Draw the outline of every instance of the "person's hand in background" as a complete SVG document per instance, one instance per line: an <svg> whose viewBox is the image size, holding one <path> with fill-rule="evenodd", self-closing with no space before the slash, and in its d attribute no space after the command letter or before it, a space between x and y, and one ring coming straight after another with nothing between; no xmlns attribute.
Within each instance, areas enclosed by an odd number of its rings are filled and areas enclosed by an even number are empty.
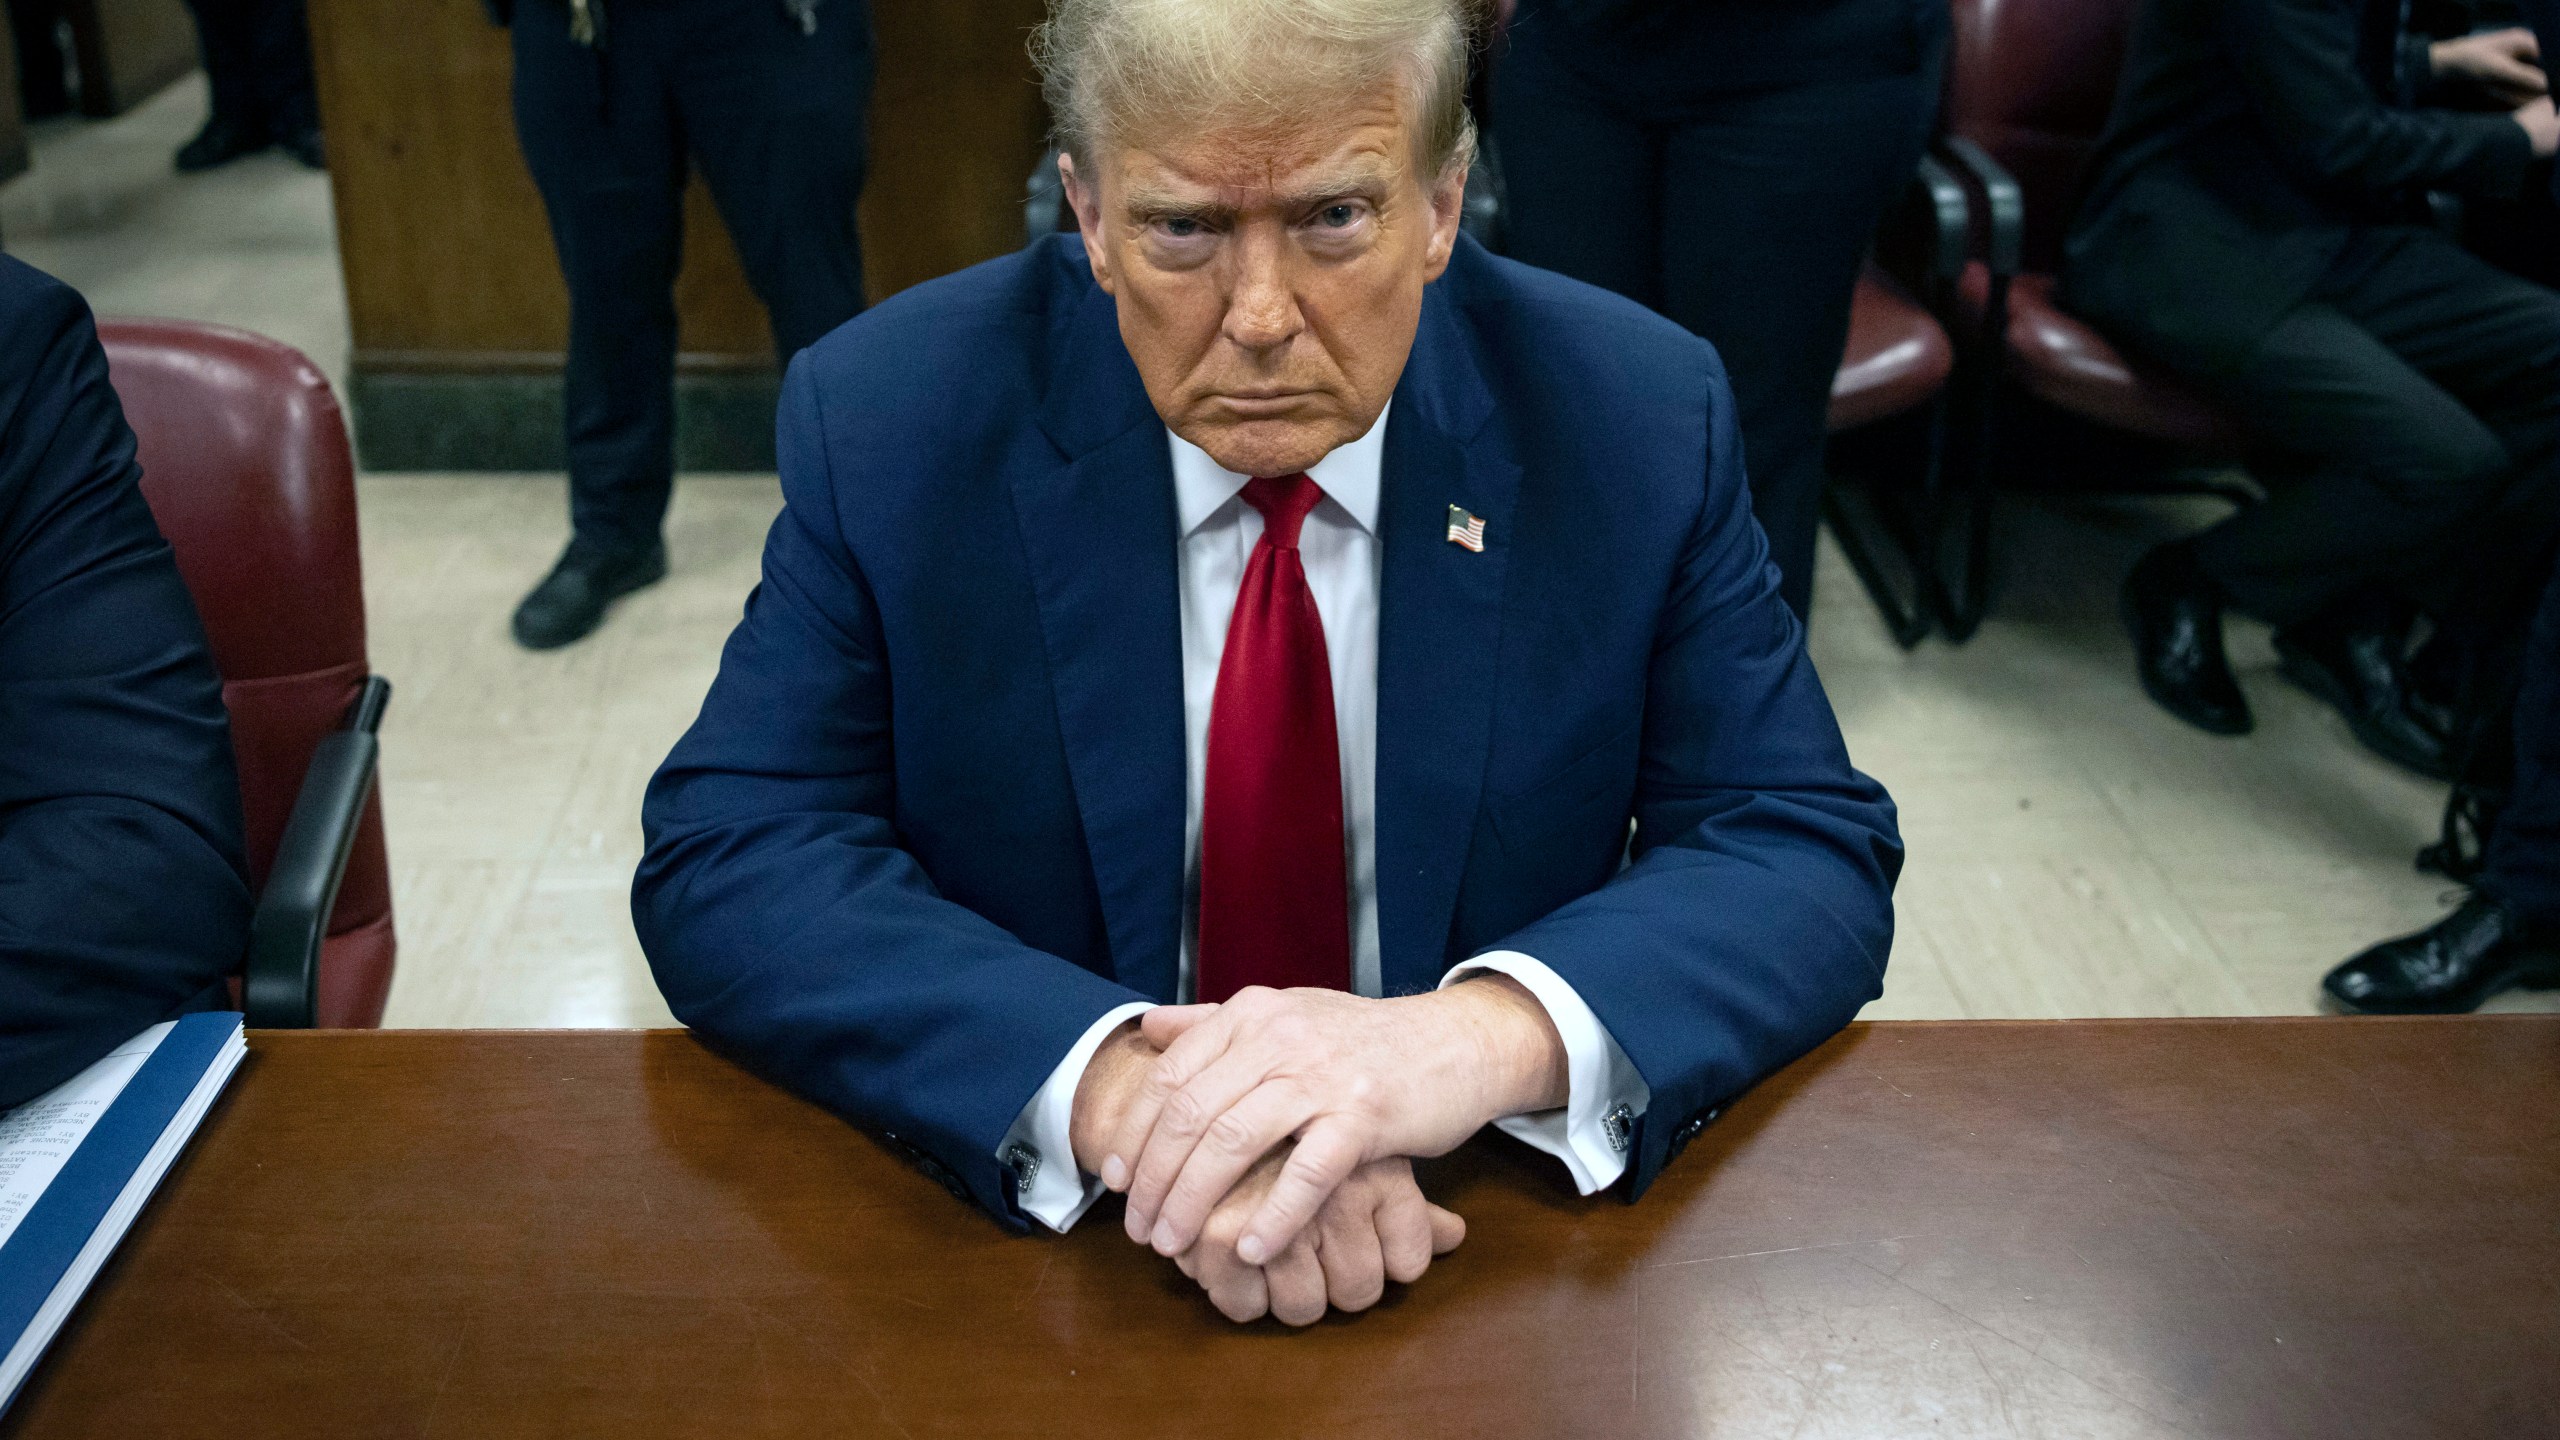
<svg viewBox="0 0 2560 1440"><path fill-rule="evenodd" d="M2533 152L2537 157L2550 158L2560 151L2560 114L2556 114L2552 97L2544 96L2520 107L2512 113L2515 121L2525 129L2531 140Z"/></svg>
<svg viewBox="0 0 2560 1440"><path fill-rule="evenodd" d="M2548 94L2548 79L2538 63L2540 49L2534 32L2520 26L2434 42L2429 48L2431 70L2438 78L2459 77L2477 84L2488 96L2511 107Z"/></svg>
<svg viewBox="0 0 2560 1440"><path fill-rule="evenodd" d="M1175 1257L1196 1244L1208 1219L1253 1166L1286 1140L1297 1142L1235 1245L1245 1264L1269 1263L1289 1247L1338 1186L1371 1161L1446 1153L1495 1119L1563 1106L1570 1086L1564 1044L1539 1000L1508 976L1492 975L1426 994L1375 1001L1337 991L1245 989L1220 1006L1160 1007L1141 1018L1142 1035L1165 1052L1147 1070L1095 1175L1128 1195L1127 1227L1132 1239Z"/></svg>
<svg viewBox="0 0 2560 1440"><path fill-rule="evenodd" d="M1185 1274L1196 1281L1223 1315L1242 1324L1268 1314L1286 1324L1303 1327L1322 1318L1329 1308L1349 1312L1363 1311L1383 1297L1388 1280L1409 1285L1422 1277L1435 1257L1451 1252L1465 1238L1463 1219L1423 1198L1408 1161L1398 1157L1362 1165L1329 1194L1316 1217L1276 1256L1260 1266L1243 1261L1236 1252L1237 1243L1285 1167L1291 1148L1285 1144L1263 1156L1211 1211L1197 1243L1174 1258Z"/></svg>

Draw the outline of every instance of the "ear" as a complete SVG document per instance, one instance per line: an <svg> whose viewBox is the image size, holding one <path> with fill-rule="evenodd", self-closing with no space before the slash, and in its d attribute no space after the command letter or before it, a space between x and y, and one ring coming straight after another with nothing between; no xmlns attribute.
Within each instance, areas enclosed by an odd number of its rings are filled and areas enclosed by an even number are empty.
<svg viewBox="0 0 2560 1440"><path fill-rule="evenodd" d="M1426 257L1425 282L1436 281L1446 269L1460 232L1466 181L1469 171L1467 163L1450 166L1439 178L1430 195L1432 230Z"/></svg>
<svg viewBox="0 0 2560 1440"><path fill-rule="evenodd" d="M1107 294L1116 295L1109 257L1102 233L1102 210L1098 183L1089 184L1078 172L1071 156L1062 151L1057 160L1064 195L1075 216L1091 271L1099 287Z"/></svg>

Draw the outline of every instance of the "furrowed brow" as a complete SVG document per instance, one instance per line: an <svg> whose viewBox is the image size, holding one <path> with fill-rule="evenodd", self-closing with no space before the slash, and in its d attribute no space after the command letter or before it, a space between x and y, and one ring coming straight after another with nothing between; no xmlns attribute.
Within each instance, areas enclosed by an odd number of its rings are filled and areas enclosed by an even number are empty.
<svg viewBox="0 0 2560 1440"><path fill-rule="evenodd" d="M1124 201L1125 213L1142 223L1171 219L1188 219L1210 223L1232 217L1231 208L1218 200L1179 195L1169 191L1134 187Z"/></svg>
<svg viewBox="0 0 2560 1440"><path fill-rule="evenodd" d="M1380 200L1395 184L1395 175L1386 169L1362 166L1343 171L1293 191L1282 197L1282 205L1292 210L1309 209L1328 202L1346 199Z"/></svg>

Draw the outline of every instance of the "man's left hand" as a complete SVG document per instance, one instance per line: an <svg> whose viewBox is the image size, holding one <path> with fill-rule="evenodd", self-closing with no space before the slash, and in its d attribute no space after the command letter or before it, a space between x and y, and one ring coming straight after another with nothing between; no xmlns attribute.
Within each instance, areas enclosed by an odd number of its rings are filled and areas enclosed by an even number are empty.
<svg viewBox="0 0 2560 1440"><path fill-rule="evenodd" d="M1465 1238L1463 1219L1424 1198L1405 1158L1378 1161L1361 1167L1326 1200L1313 1224L1275 1258L1262 1265L1245 1264L1235 1253L1235 1243L1286 1162L1286 1145L1263 1157L1214 1209L1198 1244L1174 1258L1181 1271L1198 1283L1221 1313L1242 1324L1268 1314L1291 1327L1312 1324L1332 1309L1350 1313L1367 1309L1383 1297L1387 1281L1410 1285Z"/></svg>
<svg viewBox="0 0 2560 1440"><path fill-rule="evenodd" d="M1147 1072L1098 1173L1107 1186L1128 1192L1128 1234L1171 1258L1191 1249L1210 1213L1259 1159L1292 1136L1297 1143L1235 1247L1248 1265L1282 1254L1345 1178L1372 1160L1446 1153L1494 1119L1561 1106L1568 1094L1567 1057L1559 1034L1536 998L1508 976L1492 975L1423 995L1375 1001L1332 990L1247 988L1220 1006L1159 1007L1142 1018L1145 1039L1165 1051Z"/></svg>

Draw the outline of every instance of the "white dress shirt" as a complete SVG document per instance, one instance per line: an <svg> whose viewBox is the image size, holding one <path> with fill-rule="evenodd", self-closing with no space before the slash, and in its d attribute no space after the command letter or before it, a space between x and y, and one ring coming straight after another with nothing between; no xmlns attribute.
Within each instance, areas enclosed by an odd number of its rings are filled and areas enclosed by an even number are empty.
<svg viewBox="0 0 2560 1440"><path fill-rule="evenodd" d="M1382 994L1375 866L1375 756L1381 547L1378 532L1385 416L1366 435L1328 454L1307 473L1324 494L1300 530L1300 557L1324 630L1341 752L1355 992L1373 998ZM1206 739L1226 632L1249 558L1263 531L1262 514L1240 497L1249 477L1224 470L1203 451L1169 432L1180 529L1179 574L1186 746L1186 877L1179 987L1184 1001L1193 997ZM1569 1098L1564 1108L1499 1119L1499 1128L1563 1161L1586 1196L1615 1182L1624 1171L1634 1121L1649 1105L1650 1089L1587 1004L1549 967L1524 953L1499 951L1476 956L1449 971L1441 987L1485 971L1509 974L1540 1000L1563 1039L1568 1054ZM1135 1002L1106 1013L1089 1028L1023 1110L997 1153L1015 1167L1023 1211L1058 1231L1067 1230L1103 1192L1099 1182L1077 1171L1069 1142L1073 1096L1093 1053L1114 1028L1152 1006Z"/></svg>

